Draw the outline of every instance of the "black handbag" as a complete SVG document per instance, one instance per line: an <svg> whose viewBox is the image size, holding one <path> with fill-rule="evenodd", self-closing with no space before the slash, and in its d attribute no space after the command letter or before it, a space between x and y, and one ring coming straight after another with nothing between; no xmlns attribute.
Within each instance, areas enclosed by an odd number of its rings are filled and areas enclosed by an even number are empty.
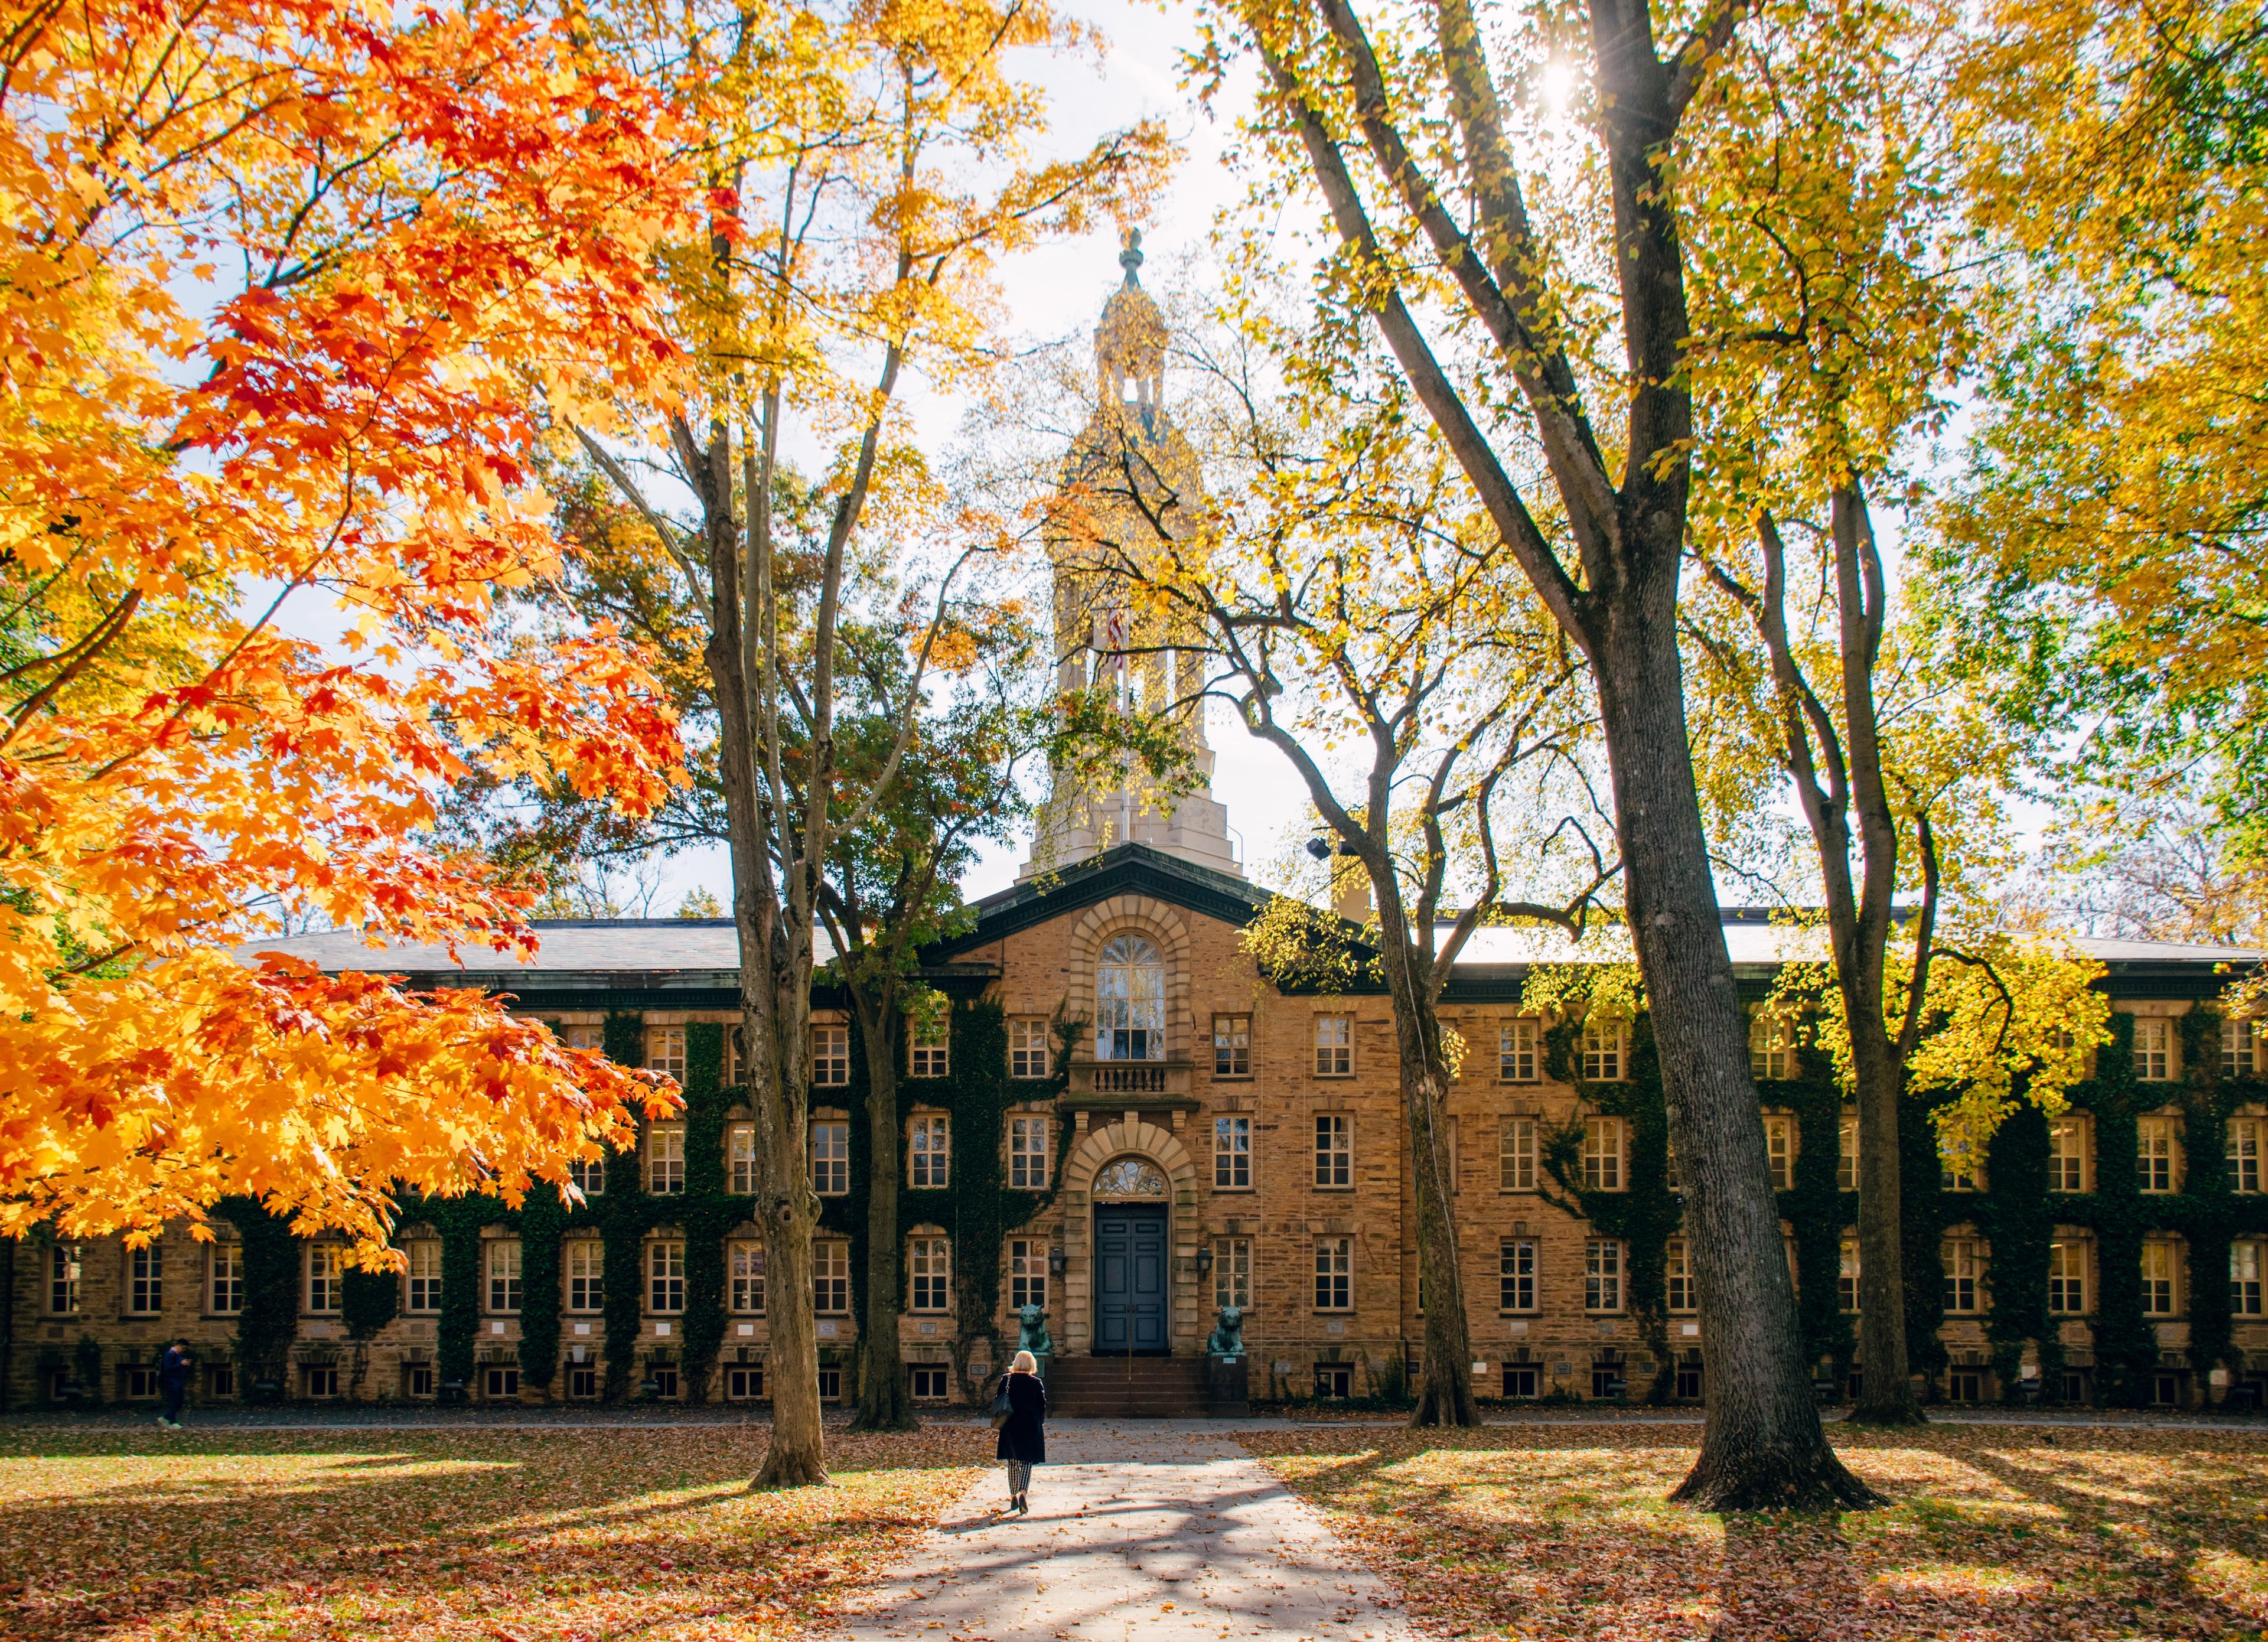
<svg viewBox="0 0 2268 1642"><path fill-rule="evenodd" d="M997 1431L1005 1427L1012 1416L1012 1403L1009 1394L1007 1376L1004 1375L999 1381L991 1407L990 1420L992 1428Z"/></svg>

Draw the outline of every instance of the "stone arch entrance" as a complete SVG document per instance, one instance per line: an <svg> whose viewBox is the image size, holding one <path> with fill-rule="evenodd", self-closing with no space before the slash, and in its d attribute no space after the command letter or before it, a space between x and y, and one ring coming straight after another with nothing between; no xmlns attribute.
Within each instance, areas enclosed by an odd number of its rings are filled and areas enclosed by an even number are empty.
<svg viewBox="0 0 2268 1642"><path fill-rule="evenodd" d="M1171 1131L1129 1113L1123 1118L1089 1129L1072 1148L1064 1172L1064 1269L1061 1312L1065 1354L1085 1356L1097 1351L1096 1214L1099 1204L1129 1201L1158 1204L1165 1209L1167 1295L1165 1351L1173 1356L1194 1353L1202 1335L1196 1261L1198 1230L1196 1165L1187 1150ZM1164 1194L1132 1196L1097 1189L1098 1174L1129 1160L1148 1162L1165 1178Z"/></svg>

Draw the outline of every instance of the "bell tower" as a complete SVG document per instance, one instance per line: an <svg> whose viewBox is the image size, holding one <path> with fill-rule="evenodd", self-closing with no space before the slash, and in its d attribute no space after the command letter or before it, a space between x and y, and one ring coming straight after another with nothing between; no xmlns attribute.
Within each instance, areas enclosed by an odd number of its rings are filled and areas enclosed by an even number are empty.
<svg viewBox="0 0 2268 1642"><path fill-rule="evenodd" d="M1128 231L1120 254L1123 283L1106 302L1094 335L1096 396L1089 418L1066 456L1057 491L1061 507L1049 541L1059 688L1066 693L1093 691L1125 713L1168 711L1200 784L1180 798L1145 792L1138 773L1052 770L1050 796L1041 812L1031 856L1019 873L1026 878L1133 841L1224 873L1243 875L1229 843L1226 808L1211 793L1215 756L1204 735L1202 656L1174 643L1175 634L1123 596L1107 566L1127 557L1140 559L1160 529L1200 518L1205 497L1196 453L1166 412L1164 366L1169 334L1163 314L1138 280L1144 258L1138 231Z"/></svg>

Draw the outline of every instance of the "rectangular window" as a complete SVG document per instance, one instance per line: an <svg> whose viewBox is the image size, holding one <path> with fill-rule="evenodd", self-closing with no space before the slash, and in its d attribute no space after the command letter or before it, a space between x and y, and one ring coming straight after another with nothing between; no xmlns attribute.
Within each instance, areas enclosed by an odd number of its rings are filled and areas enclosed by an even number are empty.
<svg viewBox="0 0 2268 1642"><path fill-rule="evenodd" d="M2146 1193L2166 1194L2177 1190L2176 1120L2165 1117L2144 1117L2137 1123L2139 1189Z"/></svg>
<svg viewBox="0 0 2268 1642"><path fill-rule="evenodd" d="M813 1246L814 1295L815 1313L825 1315L847 1315L850 1309L849 1269L850 1243L839 1239L815 1240Z"/></svg>
<svg viewBox="0 0 2268 1642"><path fill-rule="evenodd" d="M761 1241L733 1241L729 1248L730 1308L735 1313L744 1314L762 1314L765 1308L765 1248Z"/></svg>
<svg viewBox="0 0 2268 1642"><path fill-rule="evenodd" d="M409 1364L403 1367L403 1386L405 1394L413 1397L431 1397L437 1394L437 1377L434 1366L429 1364Z"/></svg>
<svg viewBox="0 0 2268 1642"><path fill-rule="evenodd" d="M603 1195L606 1189L607 1163L605 1156L593 1158L578 1158L571 1161L569 1170L571 1182L587 1198Z"/></svg>
<svg viewBox="0 0 2268 1642"><path fill-rule="evenodd" d="M2054 1192L2081 1193L2088 1189L2087 1178L2088 1127L2083 1118L2067 1116L2051 1122L2048 1188Z"/></svg>
<svg viewBox="0 0 2268 1642"><path fill-rule="evenodd" d="M753 1195L757 1189L755 1157L755 1128L753 1123L735 1123L728 1124L726 1131L726 1150L728 1167L728 1190L738 1195Z"/></svg>
<svg viewBox="0 0 2268 1642"><path fill-rule="evenodd" d="M1859 1189L1859 1163L1860 1139L1859 1121L1855 1114L1845 1114L1838 1119L1837 1141L1838 1145L1837 1182L1838 1191L1852 1192Z"/></svg>
<svg viewBox="0 0 2268 1642"><path fill-rule="evenodd" d="M442 1244L438 1240L427 1238L411 1241L405 1246L406 1285L405 1309L415 1314L434 1314L440 1309Z"/></svg>
<svg viewBox="0 0 2268 1642"><path fill-rule="evenodd" d="M1016 1311L1027 1305L1047 1306L1048 1292L1049 1244L1044 1240L1012 1239L1009 1245L1010 1307Z"/></svg>
<svg viewBox="0 0 2268 1642"><path fill-rule="evenodd" d="M1970 1314L1980 1310L1980 1260L1974 1239L1947 1239L1941 1244L1944 1285L1944 1310L1949 1314Z"/></svg>
<svg viewBox="0 0 2268 1642"><path fill-rule="evenodd" d="M681 1194L685 1189L684 1129L682 1124L655 1124L648 1133L648 1192L657 1195Z"/></svg>
<svg viewBox="0 0 2268 1642"><path fill-rule="evenodd" d="M50 1250L49 1270L49 1311L60 1314L77 1314L80 1309L83 1266L82 1248L77 1244L57 1244Z"/></svg>
<svg viewBox="0 0 2268 1642"><path fill-rule="evenodd" d="M1030 1080L1048 1078L1051 1073L1048 1022L1045 1019L1020 1018L1009 1021L1009 1069L1012 1079Z"/></svg>
<svg viewBox="0 0 2268 1642"><path fill-rule="evenodd" d="M315 1243L307 1248L306 1300L307 1312L319 1314L337 1311L340 1304L340 1285L342 1270L341 1250L335 1245Z"/></svg>
<svg viewBox="0 0 2268 1642"><path fill-rule="evenodd" d="M1582 1078L1589 1081L1623 1081L1625 1076L1627 1023L1617 1021L1586 1021L1581 1036Z"/></svg>
<svg viewBox="0 0 2268 1642"><path fill-rule="evenodd" d="M1797 1148L1796 1122L1791 1116L1768 1115L1764 1119L1767 1144L1768 1161L1772 1190L1787 1191L1793 1189L1793 1167Z"/></svg>
<svg viewBox="0 0 2268 1642"><path fill-rule="evenodd" d="M231 1315L242 1313L245 1297L245 1278L241 1246L232 1243L217 1243L210 1248L210 1309L216 1314Z"/></svg>
<svg viewBox="0 0 2268 1642"><path fill-rule="evenodd" d="M909 1368L909 1388L913 1399L919 1403L944 1403L949 1395L950 1372L948 1367L935 1366L914 1366Z"/></svg>
<svg viewBox="0 0 2268 1642"><path fill-rule="evenodd" d="M1314 1186L1328 1189L1351 1187L1351 1116L1345 1114L1317 1114L1314 1119Z"/></svg>
<svg viewBox="0 0 2268 1642"><path fill-rule="evenodd" d="M1966 1141L1957 1143L1958 1150L1940 1153L1940 1189L1948 1192L1973 1192L1978 1190L1977 1172L1975 1156Z"/></svg>
<svg viewBox="0 0 2268 1642"><path fill-rule="evenodd" d="M943 1114L916 1115L909 1121L909 1187L915 1189L945 1189L948 1184L949 1152L949 1119Z"/></svg>
<svg viewBox="0 0 2268 1642"><path fill-rule="evenodd" d="M602 1052L604 1049L604 1027L597 1024L578 1024L555 1028L563 1042L570 1049Z"/></svg>
<svg viewBox="0 0 2268 1642"><path fill-rule="evenodd" d="M2163 1019L2139 1018L2134 1020L2133 1049L2135 1078L2138 1081L2161 1082L2169 1080L2172 1075L2171 1022Z"/></svg>
<svg viewBox="0 0 2268 1642"><path fill-rule="evenodd" d="M1213 1016L1213 1036L1216 1077L1241 1079L1251 1075L1250 1045L1251 1022L1249 1014Z"/></svg>
<svg viewBox="0 0 2268 1642"><path fill-rule="evenodd" d="M686 1076L686 1035L684 1027L649 1027L646 1031L646 1069L663 1072L681 1085Z"/></svg>
<svg viewBox="0 0 2268 1642"><path fill-rule="evenodd" d="M340 1372L335 1365L310 1365L304 1371L306 1394L312 1398L335 1398L340 1395Z"/></svg>
<svg viewBox="0 0 2268 1642"><path fill-rule="evenodd" d="M1624 1190L1624 1123L1620 1118L1595 1116L1585 1119L1583 1147L1584 1185L1587 1190L1618 1192Z"/></svg>
<svg viewBox="0 0 2268 1642"><path fill-rule="evenodd" d="M678 1241L657 1241L647 1245L649 1287L649 1311L658 1314L673 1314L683 1311L685 1284L685 1244Z"/></svg>
<svg viewBox="0 0 2268 1642"><path fill-rule="evenodd" d="M909 1047L909 1076L918 1079L946 1077L949 1073L949 1045L946 1027L942 1024L932 1029L932 1035L915 1035Z"/></svg>
<svg viewBox="0 0 2268 1642"><path fill-rule="evenodd" d="M1519 1019L1500 1023L1498 1081L1512 1083L1538 1082L1541 1071L1537 1038L1537 1021L1532 1019Z"/></svg>
<svg viewBox="0 0 2268 1642"><path fill-rule="evenodd" d="M1499 1123L1499 1189L1503 1191L1531 1191L1535 1189L1537 1152L1535 1119L1525 1117L1505 1117Z"/></svg>
<svg viewBox="0 0 2268 1642"><path fill-rule="evenodd" d="M1499 1246L1499 1310L1506 1312L1531 1312L1537 1308L1537 1245L1533 1240L1503 1240Z"/></svg>
<svg viewBox="0 0 2268 1642"><path fill-rule="evenodd" d="M1351 1075L1352 1035L1352 1017L1343 1015L1316 1016L1314 1022L1314 1071L1318 1077L1340 1077Z"/></svg>
<svg viewBox="0 0 2268 1642"><path fill-rule="evenodd" d="M1052 1159L1049 1121L1045 1116L1026 1116L1010 1118L1009 1185L1012 1189L1037 1191L1047 1189L1050 1177Z"/></svg>
<svg viewBox="0 0 2268 1642"><path fill-rule="evenodd" d="M2230 1289L2232 1314L2243 1317L2260 1317L2263 1314L2262 1267L2262 1245L2254 1241L2235 1241L2230 1245Z"/></svg>
<svg viewBox="0 0 2268 1642"><path fill-rule="evenodd" d="M2176 1249L2174 1244L2161 1240L2144 1242L2141 1252L2142 1282L2142 1310L2146 1316L2170 1317L2176 1314Z"/></svg>
<svg viewBox="0 0 2268 1642"><path fill-rule="evenodd" d="M488 1312L504 1314L516 1313L520 1309L522 1295L522 1246L519 1240L492 1240L486 1244L488 1275Z"/></svg>
<svg viewBox="0 0 2268 1642"><path fill-rule="evenodd" d="M567 1308L571 1312L593 1313L603 1308L604 1244L593 1239L579 1239L566 1245Z"/></svg>
<svg viewBox="0 0 2268 1642"><path fill-rule="evenodd" d="M571 1365L567 1368L567 1395L573 1400L595 1400L600 1393L600 1377L595 1365ZM431 1370L428 1371L427 1395L431 1392Z"/></svg>
<svg viewBox="0 0 2268 1642"><path fill-rule="evenodd" d="M1245 1190L1252 1186L1251 1158L1252 1119L1248 1116L1218 1117L1214 1124L1214 1189Z"/></svg>
<svg viewBox="0 0 2268 1642"><path fill-rule="evenodd" d="M1673 1313L1690 1313L1697 1310L1697 1294L1692 1273L1689 1242L1684 1238L1675 1238L1668 1241L1665 1262L1668 1309Z"/></svg>
<svg viewBox="0 0 2268 1642"><path fill-rule="evenodd" d="M2242 1194L2258 1194L2261 1190L2261 1155L2264 1122L2257 1118L2241 1117L2231 1119L2227 1125L2227 1157L2230 1190Z"/></svg>
<svg viewBox="0 0 2268 1642"><path fill-rule="evenodd" d="M145 1248L129 1250L128 1313L134 1314L148 1315L161 1313L163 1307L162 1247L155 1243Z"/></svg>
<svg viewBox="0 0 2268 1642"><path fill-rule="evenodd" d="M821 1197L849 1195L849 1125L846 1120L819 1120L811 1124L812 1174L814 1191Z"/></svg>
<svg viewBox="0 0 2268 1642"><path fill-rule="evenodd" d="M1242 1237L1222 1237L1213 1241L1215 1307L1234 1307L1248 1310L1253 1306L1253 1246L1250 1239Z"/></svg>
<svg viewBox="0 0 2268 1642"><path fill-rule="evenodd" d="M942 1313L948 1309L950 1298L949 1241L942 1237L917 1237L910 1242L910 1310L918 1313Z"/></svg>
<svg viewBox="0 0 2268 1642"><path fill-rule="evenodd" d="M2257 1075L2261 1066L2257 1057L2256 1022L2250 1019L2224 1019L2221 1028L2222 1050L2221 1059L2223 1078L2250 1078Z"/></svg>
<svg viewBox="0 0 2268 1642"><path fill-rule="evenodd" d="M1346 1310L1351 1307L1351 1237L1342 1236L1316 1238L1314 1244L1314 1307L1318 1310Z"/></svg>
<svg viewBox="0 0 2268 1642"><path fill-rule="evenodd" d="M1623 1246L1618 1241L1593 1239L1586 1242L1586 1267L1585 1310L1591 1312L1616 1312L1622 1308Z"/></svg>
<svg viewBox="0 0 2268 1642"><path fill-rule="evenodd" d="M1793 1075L1790 1035L1778 1019L1761 1008L1750 1017L1749 1047L1752 1077L1759 1080L1784 1080Z"/></svg>
<svg viewBox="0 0 2268 1642"><path fill-rule="evenodd" d="M847 1087L850 1082L850 1035L847 1025L814 1023L813 1029L813 1083L814 1086L836 1088Z"/></svg>
<svg viewBox="0 0 2268 1642"><path fill-rule="evenodd" d="M2057 1315L2081 1315L2087 1312L2087 1245L2080 1241L2060 1241L2051 1243L2048 1283L2048 1310Z"/></svg>
<svg viewBox="0 0 2268 1642"><path fill-rule="evenodd" d="M1856 1314L1861 1310L1861 1256L1859 1245L1856 1239L1843 1239L1840 1245L1837 1285L1838 1307L1845 1314Z"/></svg>

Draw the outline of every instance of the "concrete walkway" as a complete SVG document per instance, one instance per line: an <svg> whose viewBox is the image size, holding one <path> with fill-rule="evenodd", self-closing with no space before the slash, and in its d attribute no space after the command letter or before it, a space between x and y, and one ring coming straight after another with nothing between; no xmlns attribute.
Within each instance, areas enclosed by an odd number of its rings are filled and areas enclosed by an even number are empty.
<svg viewBox="0 0 2268 1642"><path fill-rule="evenodd" d="M975 1485L886 1584L858 1603L849 1620L853 1642L1416 1642L1385 1583L1358 1567L1313 1512L1285 1490L1226 1435L1203 1422L1066 1420L1049 1423L1049 1464L1035 1469L1029 1517L996 1516L1006 1493L999 1469Z"/></svg>

